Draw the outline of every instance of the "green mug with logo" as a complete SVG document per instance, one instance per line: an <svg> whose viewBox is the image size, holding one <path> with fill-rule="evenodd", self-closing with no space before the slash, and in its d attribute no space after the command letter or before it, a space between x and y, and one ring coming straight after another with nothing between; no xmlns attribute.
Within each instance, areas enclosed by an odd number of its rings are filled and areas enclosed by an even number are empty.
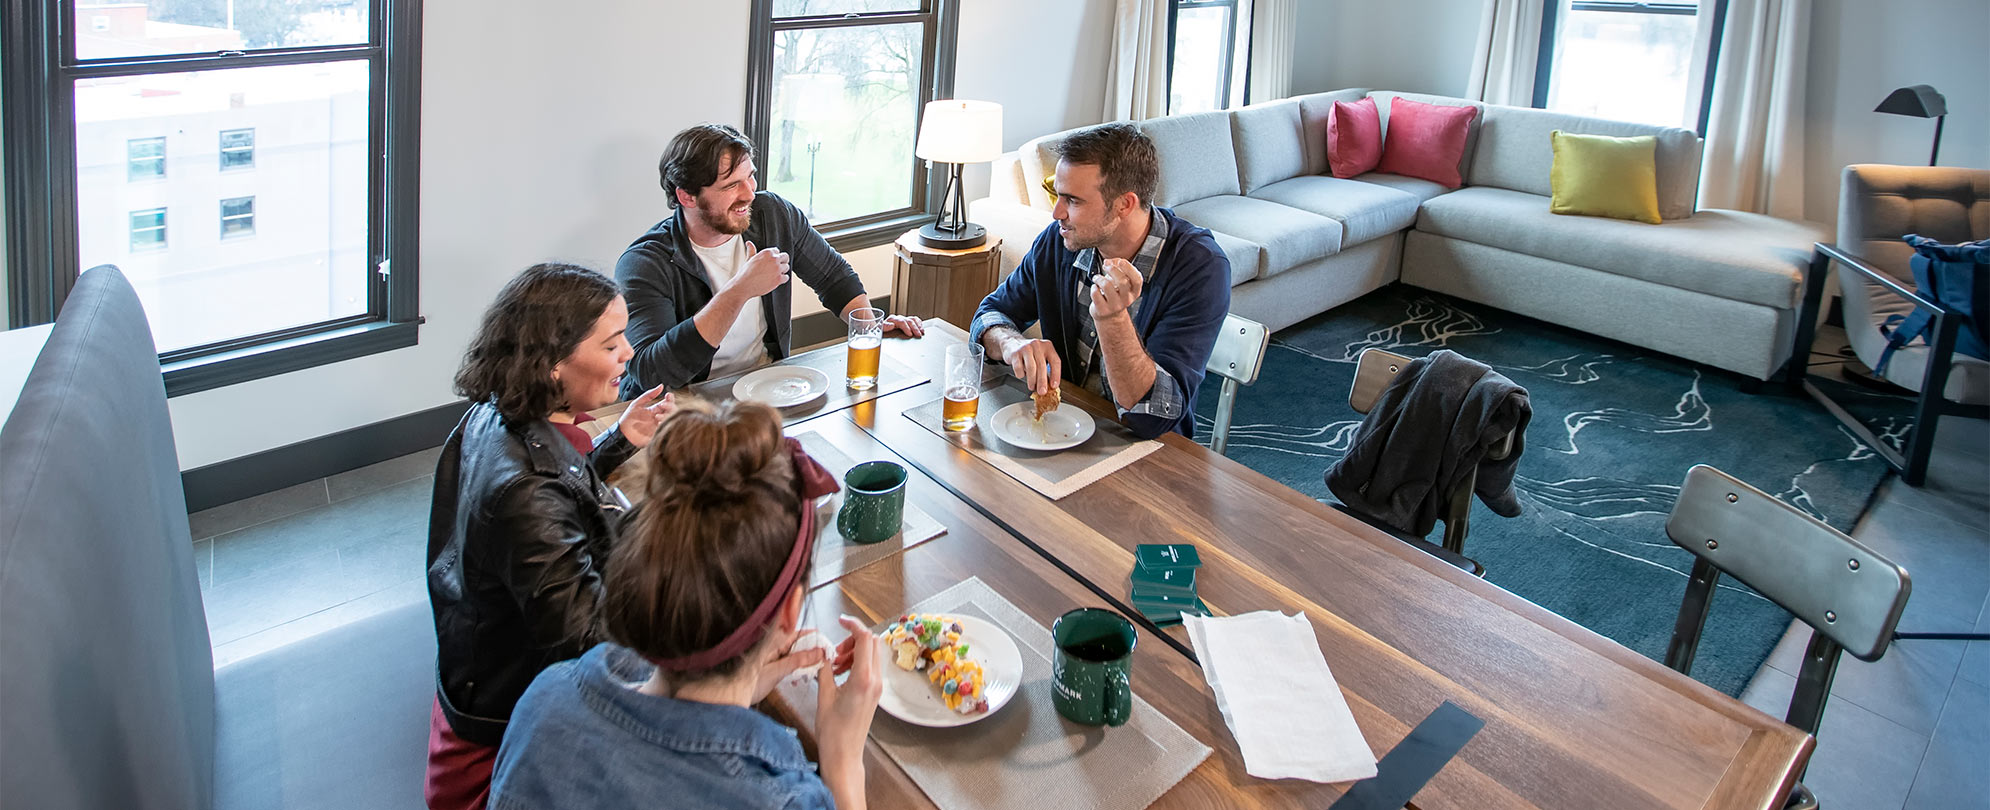
<svg viewBox="0 0 1990 810"><path fill-rule="evenodd" d="M848 542L867 544L880 542L899 534L902 526L905 491L908 476L904 467L894 462L880 460L855 464L844 476L844 500L837 517L837 529Z"/></svg>
<svg viewBox="0 0 1990 810"><path fill-rule="evenodd" d="M1137 637L1133 624L1117 613L1101 608L1081 608L1064 613L1052 626L1055 655L1052 688L1053 705L1061 716L1078 724L1120 726L1128 722L1131 712L1130 668Z"/></svg>

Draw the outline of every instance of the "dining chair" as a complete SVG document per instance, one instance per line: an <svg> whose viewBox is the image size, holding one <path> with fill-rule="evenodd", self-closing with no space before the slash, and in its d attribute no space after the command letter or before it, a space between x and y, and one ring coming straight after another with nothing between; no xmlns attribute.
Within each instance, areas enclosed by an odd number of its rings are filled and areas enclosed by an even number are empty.
<svg viewBox="0 0 1990 810"><path fill-rule="evenodd" d="M1393 379L1411 362L1412 358L1375 348L1363 350L1358 359L1355 379L1350 391L1349 404L1358 413L1366 415ZM1469 520L1477 477L1477 468L1468 469L1462 482L1450 493L1443 518L1444 530L1442 547L1454 553L1462 554L1463 543L1469 531ZM1512 452L1513 436L1509 433L1487 452L1486 461L1502 461Z"/></svg>
<svg viewBox="0 0 1990 810"><path fill-rule="evenodd" d="M1688 675L1721 573L1726 573L1813 628L1785 719L1788 724L1816 736L1842 651L1870 663L1886 653L1911 590L1911 578L1903 568L1812 516L1711 466L1697 465L1690 469L1665 527L1671 541L1696 556L1664 662L1668 667ZM1815 808L1817 799L1798 782L1785 808Z"/></svg>
<svg viewBox="0 0 1990 810"><path fill-rule="evenodd" d="M1259 376L1269 340L1269 331L1262 324L1234 315L1227 315L1206 366L1206 371L1222 378L1210 444L1211 450L1220 455L1225 452L1234 412L1235 402L1242 386L1253 384Z"/></svg>

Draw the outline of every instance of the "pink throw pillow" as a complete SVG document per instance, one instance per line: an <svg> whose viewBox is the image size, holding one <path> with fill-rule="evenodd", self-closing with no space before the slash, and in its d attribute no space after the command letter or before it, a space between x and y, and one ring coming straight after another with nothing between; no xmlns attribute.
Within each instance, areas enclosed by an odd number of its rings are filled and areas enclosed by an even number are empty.
<svg viewBox="0 0 1990 810"><path fill-rule="evenodd" d="M1334 102L1328 121L1327 148L1331 174L1338 178L1351 178L1374 170L1383 154L1383 142L1379 113L1373 98L1363 98L1355 102Z"/></svg>
<svg viewBox="0 0 1990 810"><path fill-rule="evenodd" d="M1376 171L1428 180L1455 189L1463 185L1459 168L1465 149L1468 129L1477 112L1476 107L1427 104L1398 97L1391 99L1391 110L1381 158Z"/></svg>

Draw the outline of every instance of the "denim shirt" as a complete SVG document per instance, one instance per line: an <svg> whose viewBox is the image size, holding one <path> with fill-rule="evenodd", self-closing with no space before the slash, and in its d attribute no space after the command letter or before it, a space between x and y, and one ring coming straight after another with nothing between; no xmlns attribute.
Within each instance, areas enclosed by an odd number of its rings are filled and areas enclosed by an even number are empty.
<svg viewBox="0 0 1990 810"><path fill-rule="evenodd" d="M491 810L556 810L560 808L820 808L834 810L833 798L804 753L795 732L753 709L655 697L634 690L651 675L652 667L631 650L604 642L577 659L545 669L520 699L504 737L492 779Z"/></svg>

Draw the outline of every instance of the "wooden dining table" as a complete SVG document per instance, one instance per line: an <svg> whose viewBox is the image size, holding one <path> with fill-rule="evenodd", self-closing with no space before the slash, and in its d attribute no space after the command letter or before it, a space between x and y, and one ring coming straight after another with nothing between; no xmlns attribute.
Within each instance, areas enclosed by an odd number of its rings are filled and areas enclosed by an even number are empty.
<svg viewBox="0 0 1990 810"><path fill-rule="evenodd" d="M920 384L790 425L790 433L815 431L854 459L894 459L910 468L908 499L945 526L948 533L817 587L812 598L818 618L848 613L874 625L973 575L1046 626L1074 606L1105 606L1127 615L1140 628L1133 669L1134 692L1215 752L1156 803L1156 807L1327 807L1350 786L1250 777L1181 626L1157 628L1124 602L1136 544L1192 543L1201 551L1198 592L1216 616L1264 610L1304 614L1369 746L1383 756L1446 700L1485 720L1484 728L1417 793L1409 806L1420 808L1780 808L1814 747L1811 736L1612 641L1425 553L1175 433L1162 436L1160 449L1062 499L1048 499L972 454L963 443L914 423L902 413L940 397L938 384ZM929 320L925 338L887 340L886 356L937 379L944 347L967 339L957 326ZM873 742L867 771L873 807L933 806L910 778ZM1114 419L1112 406L1076 386L1065 386L1064 401L1102 419ZM730 390L717 380L705 392Z"/></svg>

